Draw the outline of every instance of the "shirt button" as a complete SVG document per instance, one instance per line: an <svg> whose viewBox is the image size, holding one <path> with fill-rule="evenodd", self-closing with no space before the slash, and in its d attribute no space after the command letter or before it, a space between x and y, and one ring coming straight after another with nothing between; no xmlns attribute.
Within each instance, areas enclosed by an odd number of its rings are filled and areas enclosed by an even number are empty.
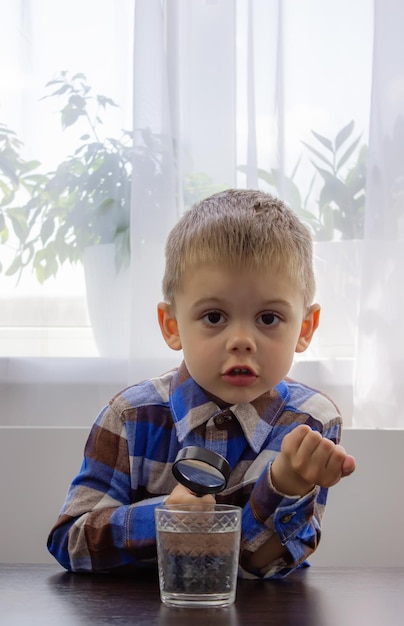
<svg viewBox="0 0 404 626"><path fill-rule="evenodd" d="M286 514L281 517L280 520L282 524L287 524L292 518L294 514L295 513L288 513L290 514Z"/></svg>
<svg viewBox="0 0 404 626"><path fill-rule="evenodd" d="M225 420L223 415L220 415L216 417L215 416L214 421L215 425L218 426L223 425L223 424Z"/></svg>

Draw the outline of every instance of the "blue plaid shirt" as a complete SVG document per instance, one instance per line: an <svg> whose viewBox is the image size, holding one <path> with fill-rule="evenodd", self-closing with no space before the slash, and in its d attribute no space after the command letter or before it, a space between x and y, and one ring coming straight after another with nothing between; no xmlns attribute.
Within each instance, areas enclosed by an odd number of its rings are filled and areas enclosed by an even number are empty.
<svg viewBox="0 0 404 626"><path fill-rule="evenodd" d="M341 418L334 404L324 395L299 383L288 379L250 404L235 405L225 409L219 408L196 383L182 363L179 369L130 387L116 395L99 415L90 431L80 472L72 483L59 517L49 536L48 549L67 570L96 572L135 568L156 562L156 546L154 510L174 488L176 482L172 474L172 465L179 450L187 445L202 446L219 453L227 459L233 469L226 489L215 497L218 502L238 505L243 508L241 550L255 551L276 532L286 549L286 556L270 564L265 572L256 572L257 576L272 577L285 576L302 564L317 547L321 532L320 525L328 490L317 486L304 497L293 497L277 492L271 483L269 467L280 450L283 437L299 424L306 423L337 444L340 440ZM240 568L240 575L246 577L255 576Z"/></svg>

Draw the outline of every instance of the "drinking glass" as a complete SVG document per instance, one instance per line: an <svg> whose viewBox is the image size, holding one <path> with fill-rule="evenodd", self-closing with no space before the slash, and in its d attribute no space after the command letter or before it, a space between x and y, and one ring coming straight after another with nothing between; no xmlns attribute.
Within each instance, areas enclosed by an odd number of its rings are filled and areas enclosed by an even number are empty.
<svg viewBox="0 0 404 626"><path fill-rule="evenodd" d="M229 606L235 601L239 555L241 524L241 508L233 506L216 504L208 508L192 505L159 505L155 511L160 593L162 602L167 605L193 607L220 607Z"/></svg>

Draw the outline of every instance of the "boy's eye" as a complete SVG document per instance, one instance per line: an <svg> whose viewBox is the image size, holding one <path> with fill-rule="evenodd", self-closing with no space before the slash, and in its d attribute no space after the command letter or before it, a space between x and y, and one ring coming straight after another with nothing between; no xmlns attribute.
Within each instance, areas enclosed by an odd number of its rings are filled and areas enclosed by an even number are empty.
<svg viewBox="0 0 404 626"><path fill-rule="evenodd" d="M208 324L214 325L218 324L223 323L225 319L223 314L221 312L217 311L210 311L203 316L203 321Z"/></svg>
<svg viewBox="0 0 404 626"><path fill-rule="evenodd" d="M258 318L258 322L263 325L268 326L275 326L279 323L280 319L279 316L274 313L270 312L266 312L261 314Z"/></svg>

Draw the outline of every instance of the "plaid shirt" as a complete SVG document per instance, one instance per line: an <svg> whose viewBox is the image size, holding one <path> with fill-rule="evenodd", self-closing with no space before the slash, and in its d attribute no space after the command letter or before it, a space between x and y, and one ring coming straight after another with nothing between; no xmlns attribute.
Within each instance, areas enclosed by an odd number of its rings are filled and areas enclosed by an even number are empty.
<svg viewBox="0 0 404 626"><path fill-rule="evenodd" d="M179 369L130 387L116 395L100 414L92 427L87 441L81 470L70 486L64 506L48 540L48 549L67 570L97 572L139 567L156 562L156 546L154 510L174 488L176 482L172 474L172 465L179 450L185 446L201 446L220 453L230 464L232 472L226 489L215 497L218 502L242 506L242 550L254 551L276 532L287 551L287 555L271 564L265 572L247 573L240 568L240 576L282 577L294 570L316 549L321 535L320 524L328 490L317 486L305 497L281 495L271 484L269 466L279 452L284 436L299 424L306 423L337 444L340 440L341 419L335 406L327 397L312 389L288 379L250 404L235 405L221 410L195 382L183 363Z"/></svg>

